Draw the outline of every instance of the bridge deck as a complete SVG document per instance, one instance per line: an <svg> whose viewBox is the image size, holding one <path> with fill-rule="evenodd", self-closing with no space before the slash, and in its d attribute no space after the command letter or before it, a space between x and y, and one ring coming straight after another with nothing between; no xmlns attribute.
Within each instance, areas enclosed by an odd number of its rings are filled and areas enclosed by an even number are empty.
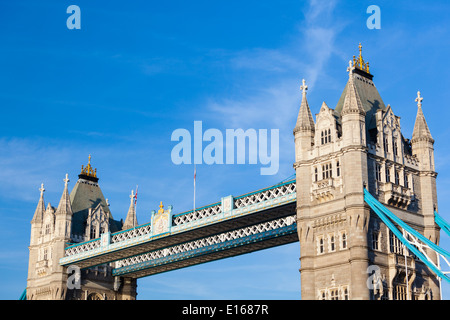
<svg viewBox="0 0 450 320"><path fill-rule="evenodd" d="M141 255L158 250L223 233L289 216L295 214L296 205L295 179L287 182L234 198L231 196L223 198L222 201L202 208L171 216L169 232L156 234L150 223L113 234L103 234L101 238L73 245L66 248L66 256L60 260L60 265L68 265L75 264L81 268L86 268ZM245 250L254 251L241 245L242 249L223 249L220 253L208 254L208 259L218 259L227 255L239 254ZM201 263L205 258L194 257L191 264ZM284 241L293 242L295 237L291 235ZM172 267L181 263L171 263Z"/></svg>

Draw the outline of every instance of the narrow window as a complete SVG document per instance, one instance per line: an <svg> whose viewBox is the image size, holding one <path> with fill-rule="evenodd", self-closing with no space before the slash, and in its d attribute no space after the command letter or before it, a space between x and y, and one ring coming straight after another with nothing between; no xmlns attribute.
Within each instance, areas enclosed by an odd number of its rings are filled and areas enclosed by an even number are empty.
<svg viewBox="0 0 450 320"><path fill-rule="evenodd" d="M338 160L336 164L336 169L337 177L341 176L340 175L340 163Z"/></svg>
<svg viewBox="0 0 450 320"><path fill-rule="evenodd" d="M319 240L319 254L325 253L324 252L324 241L323 237L320 237Z"/></svg>
<svg viewBox="0 0 450 320"><path fill-rule="evenodd" d="M409 188L409 185L408 176L405 172L404 175L404 186L405 188Z"/></svg>
<svg viewBox="0 0 450 320"><path fill-rule="evenodd" d="M347 247L347 239L346 232L343 232L341 238L341 247L342 249L346 249Z"/></svg>
<svg viewBox="0 0 450 320"><path fill-rule="evenodd" d="M376 169L376 179L377 181L381 181L381 166L378 164L375 165Z"/></svg>
<svg viewBox="0 0 450 320"><path fill-rule="evenodd" d="M322 131L321 134L321 143L323 146L324 142L324 131Z"/></svg>
<svg viewBox="0 0 450 320"><path fill-rule="evenodd" d="M318 179L318 168L316 167L314 172L315 174L315 180L317 183Z"/></svg>
<svg viewBox="0 0 450 320"><path fill-rule="evenodd" d="M91 224L90 233L90 237L91 239L95 239L97 237L96 233L96 229L95 225Z"/></svg>
<svg viewBox="0 0 450 320"><path fill-rule="evenodd" d="M375 250L379 250L379 231L373 231L372 234L372 249Z"/></svg>
<svg viewBox="0 0 450 320"><path fill-rule="evenodd" d="M345 300L349 300L348 289L346 286L343 290L343 299Z"/></svg>
<svg viewBox="0 0 450 320"><path fill-rule="evenodd" d="M398 170L395 170L395 184L398 185L399 185L399 174Z"/></svg>
<svg viewBox="0 0 450 320"><path fill-rule="evenodd" d="M386 177L386 181L387 183L390 182L390 169L388 168L386 168L386 172L385 173Z"/></svg>
<svg viewBox="0 0 450 320"><path fill-rule="evenodd" d="M330 250L331 252L335 251L335 239L334 235L331 235L330 238Z"/></svg>

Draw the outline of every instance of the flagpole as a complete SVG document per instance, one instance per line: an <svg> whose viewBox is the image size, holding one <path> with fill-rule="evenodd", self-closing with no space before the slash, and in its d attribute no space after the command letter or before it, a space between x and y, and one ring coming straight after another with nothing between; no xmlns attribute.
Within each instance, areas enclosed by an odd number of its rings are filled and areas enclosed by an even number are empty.
<svg viewBox="0 0 450 320"><path fill-rule="evenodd" d="M193 207L193 212L195 215L195 201L196 193L195 195L196 191L196 166L194 163L194 192Z"/></svg>

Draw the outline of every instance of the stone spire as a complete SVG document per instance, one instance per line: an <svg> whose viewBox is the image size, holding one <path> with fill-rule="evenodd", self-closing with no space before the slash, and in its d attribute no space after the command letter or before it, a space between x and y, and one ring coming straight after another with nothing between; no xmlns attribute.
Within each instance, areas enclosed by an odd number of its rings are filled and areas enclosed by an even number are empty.
<svg viewBox="0 0 450 320"><path fill-rule="evenodd" d="M353 71L355 67L352 63L352 61L349 61L349 67L346 69L349 73L349 78L348 82L342 110L341 114L344 115L349 113L365 115L365 112L362 105L359 95L355 86L354 81Z"/></svg>
<svg viewBox="0 0 450 320"><path fill-rule="evenodd" d="M130 197L131 201L130 202L130 206L124 223L122 229L125 230L131 228L132 228L138 225L136 214L135 205L134 201L136 197L133 190L132 189Z"/></svg>
<svg viewBox="0 0 450 320"><path fill-rule="evenodd" d="M295 128L294 129L294 133L297 131L304 131L306 130L315 132L315 126L311 111L310 110L306 97L306 89L307 91L308 87L306 84L304 78L302 81L302 87L301 85L300 89L302 92L302 99L300 108Z"/></svg>
<svg viewBox="0 0 450 320"><path fill-rule="evenodd" d="M62 180L66 183L65 184L64 190L62 195L57 209L55 214L57 215L62 214L69 215L71 216L73 214L68 189L68 182L70 181L68 178L68 174L66 174L66 178Z"/></svg>
<svg viewBox="0 0 450 320"><path fill-rule="evenodd" d="M418 109L417 113L411 142L413 143L420 140L426 140L432 143L434 143L434 141L432 137L428 126L423 113L422 108L422 103L423 97L421 97L420 92L419 90L417 93L417 97L415 100L417 103Z"/></svg>
<svg viewBox="0 0 450 320"><path fill-rule="evenodd" d="M45 210L45 206L43 194L45 190L44 188L44 184L42 183L40 189L39 187L40 194L40 198L32 220L31 222L34 223L42 223Z"/></svg>

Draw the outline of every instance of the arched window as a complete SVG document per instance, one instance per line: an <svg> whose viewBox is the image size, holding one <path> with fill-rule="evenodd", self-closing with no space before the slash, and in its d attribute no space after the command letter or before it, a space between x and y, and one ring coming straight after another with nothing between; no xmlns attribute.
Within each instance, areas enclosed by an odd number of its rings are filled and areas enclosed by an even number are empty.
<svg viewBox="0 0 450 320"><path fill-rule="evenodd" d="M331 235L330 238L330 251L335 251L335 239L334 235Z"/></svg>
<svg viewBox="0 0 450 320"><path fill-rule="evenodd" d="M319 240L319 244L318 253L320 254L324 253L324 241L323 237L320 237Z"/></svg>
<svg viewBox="0 0 450 320"><path fill-rule="evenodd" d="M94 239L97 238L97 229L95 224L91 224L90 229L90 239Z"/></svg>
<svg viewBox="0 0 450 320"><path fill-rule="evenodd" d="M341 238L341 247L342 249L346 249L347 247L347 237L346 232L343 232Z"/></svg>

